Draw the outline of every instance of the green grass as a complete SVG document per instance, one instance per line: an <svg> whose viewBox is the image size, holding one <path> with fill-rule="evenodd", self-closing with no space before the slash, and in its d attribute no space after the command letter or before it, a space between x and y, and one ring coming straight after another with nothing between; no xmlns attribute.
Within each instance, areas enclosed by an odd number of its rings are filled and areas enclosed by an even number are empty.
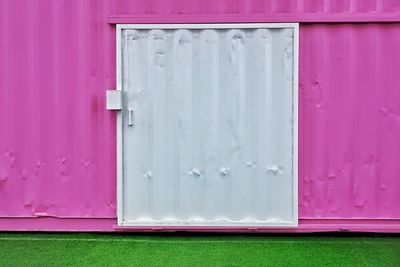
<svg viewBox="0 0 400 267"><path fill-rule="evenodd" d="M400 236L349 236L281 235L151 235L115 234L92 234L66 233L60 234L38 233L0 233L0 266L158 266L288 266L400 266Z"/></svg>

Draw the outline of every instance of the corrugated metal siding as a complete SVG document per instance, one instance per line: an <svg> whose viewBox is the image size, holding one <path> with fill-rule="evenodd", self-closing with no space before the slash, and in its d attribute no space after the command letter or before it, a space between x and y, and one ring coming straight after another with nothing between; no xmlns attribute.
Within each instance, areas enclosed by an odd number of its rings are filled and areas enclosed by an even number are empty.
<svg viewBox="0 0 400 267"><path fill-rule="evenodd" d="M122 218L124 225L292 225L297 225L297 176L293 171L293 165L297 165L293 141L298 132L292 129L297 117L294 113L294 88L297 50L293 28L236 29L233 25L231 29L189 29L145 30L123 29L122 34L122 86L126 105L122 113L123 149ZM134 125L129 125L128 109L134 110Z"/></svg>
<svg viewBox="0 0 400 267"><path fill-rule="evenodd" d="M400 167L399 163L400 153L400 76L398 72L400 68L400 24L362 24L356 25L345 24L341 25L302 25L300 33L300 76L299 167L299 190L300 218L400 218L400 191Z"/></svg>
<svg viewBox="0 0 400 267"><path fill-rule="evenodd" d="M244 1L232 0L218 1L208 0L204 1L200 0L192 1L179 0L171 1L142 1L119 2L114 14L110 14L109 23L115 23L216 23L273 22L363 22L400 21L400 0L395 0L283 0L262 0Z"/></svg>
<svg viewBox="0 0 400 267"><path fill-rule="evenodd" d="M115 217L115 115L105 111L104 90L115 87L115 31L112 25L106 24L110 15L117 14L216 14L235 13L239 15L252 14L268 14L297 10L301 12L379 12L397 12L400 6L399 0L319 1L315 0L301 1L138 1L25 0L2 0L0 4L0 165L0 216L38 216ZM397 161L399 154L399 77L396 71L400 66L400 24L346 25L301 25L300 46L300 184L300 218L400 218L398 191L400 171Z"/></svg>
<svg viewBox="0 0 400 267"><path fill-rule="evenodd" d="M105 111L104 94L106 89L115 87L115 40L113 27L106 24L107 15L105 3L94 1L30 1L0 1L0 119L1 123L0 154L0 216L115 217L116 180L115 153L115 114Z"/></svg>
<svg viewBox="0 0 400 267"><path fill-rule="evenodd" d="M183 0L166 1L160 0L143 1L139 0L132 0L128 1L116 1L116 7L115 14L137 14L141 15L148 14L208 14L212 13L231 14L237 13L240 14L263 13L267 14L276 13L291 13L324 12L328 13L339 12L391 12L400 10L400 1L396 0L283 0L226 0L193 0L189 1Z"/></svg>

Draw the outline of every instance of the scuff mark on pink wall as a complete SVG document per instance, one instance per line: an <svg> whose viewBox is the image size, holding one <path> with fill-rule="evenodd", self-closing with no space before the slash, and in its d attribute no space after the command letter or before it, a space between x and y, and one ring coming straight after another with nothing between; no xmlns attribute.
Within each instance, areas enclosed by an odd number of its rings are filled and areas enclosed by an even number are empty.
<svg viewBox="0 0 400 267"><path fill-rule="evenodd" d="M0 4L0 217L109 218L116 218L116 192L115 113L105 110L105 90L115 88L115 25L108 24L111 14L150 16L147 21L156 23L154 17L169 17L171 24L181 16L194 14L199 21L208 22L212 18L217 19L219 14L233 14L245 22L252 22L245 16L264 16L267 23L269 14L293 13L301 17L303 13L320 12L333 15L348 12L358 14L372 11L384 14L396 14L400 9L399 1L326 1L322 2L309 0L285 1L192 1L118 1L111 0L95 1L62 0L3 0ZM395 23L300 24L299 111L299 215L301 227L305 221L335 219L339 228L341 219L400 219L400 138L400 74L400 23ZM108 229L103 222L93 224Z"/></svg>

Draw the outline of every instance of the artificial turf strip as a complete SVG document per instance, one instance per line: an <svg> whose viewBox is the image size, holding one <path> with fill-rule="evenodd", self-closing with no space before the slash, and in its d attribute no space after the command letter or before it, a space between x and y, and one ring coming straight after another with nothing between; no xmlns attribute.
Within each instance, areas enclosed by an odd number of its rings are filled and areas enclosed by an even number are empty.
<svg viewBox="0 0 400 267"><path fill-rule="evenodd" d="M298 266L400 266L400 236L378 237L343 237L321 236L226 236L214 236L144 235L114 234L84 234L70 233L66 234L20 233L0 233L0 266L151 266Z"/></svg>

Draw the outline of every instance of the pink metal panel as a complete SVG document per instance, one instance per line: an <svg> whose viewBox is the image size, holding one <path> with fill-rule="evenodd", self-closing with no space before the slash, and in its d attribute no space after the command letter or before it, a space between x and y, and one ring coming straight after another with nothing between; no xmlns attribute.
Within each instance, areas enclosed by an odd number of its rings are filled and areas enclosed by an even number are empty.
<svg viewBox="0 0 400 267"><path fill-rule="evenodd" d="M189 232L193 231L200 232L214 232L245 233L254 232L261 233L265 232L272 233L304 233L315 232L338 231L376 232L393 233L400 233L400 220L375 219L367 220L352 219L348 220L330 220L322 219L318 220L300 219L298 228L276 228L264 227L256 228L252 227L248 228L238 227L185 227L185 230ZM38 218L0 218L0 229L3 231L62 231L100 231L104 232L119 231L150 232L158 231L171 232L181 231L182 227L116 227L116 219L110 218L57 218L42 217Z"/></svg>
<svg viewBox="0 0 400 267"><path fill-rule="evenodd" d="M176 0L166 1L160 0L146 1L135 0L131 1L118 1L116 13L110 13L109 23L177 23L228 22L232 23L237 22L365 22L400 21L400 0L395 0L283 0L224 0L215 1L213 0L195 0L191 1L181 0Z"/></svg>
<svg viewBox="0 0 400 267"><path fill-rule="evenodd" d="M400 0L327 0L323 1L319 0L228 0L194 0L190 1L182 0L154 0L150 1L134 0L125 0L119 1L112 0L108 1L102 1L116 7L113 14L133 14L137 15L156 14L171 14L180 15L185 14L189 15L198 14L239 14L243 15L248 14L260 14L270 15L278 13L289 13L293 14L314 13L324 13L328 14L335 13L339 14L348 13L374 13L393 12L400 11Z"/></svg>
<svg viewBox="0 0 400 267"><path fill-rule="evenodd" d="M110 17L136 19L140 22L208 22L225 21L236 22L267 21L275 16L282 20L306 17L332 21L346 12L347 21L363 21L376 16L372 21L399 20L400 0L341 0L321 1L313 0L195 1L173 0L169 1L113 0L94 1L68 0L2 0L0 7L0 217L24 217L43 216L87 218L115 218L116 189L115 134L115 115L105 110L104 91L115 87L115 31L113 25L108 24ZM300 29L299 191L300 228L313 221L317 231L319 223L315 219L337 219L331 229L338 229L347 223L339 219L400 219L400 163L400 123L400 77L397 71L400 67L400 24L301 24ZM110 223L98 222L81 226L62 224L66 229L110 229ZM38 229L59 229L53 225L43 223ZM25 229L35 229L34 222L27 220L33 224ZM11 225L12 221L2 221Z"/></svg>
<svg viewBox="0 0 400 267"><path fill-rule="evenodd" d="M115 217L115 114L106 111L104 103L104 91L115 86L114 29L106 23L105 9L95 1L53 1L1 1L0 50L0 119L2 126L0 137L0 216L47 216L70 217Z"/></svg>
<svg viewBox="0 0 400 267"><path fill-rule="evenodd" d="M397 72L400 68L400 24L340 24L338 25L302 25L300 37L300 79L299 92L300 98L299 175L300 179L299 192L300 218L400 218L400 191L400 138L400 90L400 76Z"/></svg>
<svg viewBox="0 0 400 267"><path fill-rule="evenodd" d="M400 12L394 12L370 13L364 12L362 13L282 13L260 14L205 14L181 15L169 14L161 16L157 14L136 15L128 14L111 15L108 21L112 24L125 24L132 23L136 24L143 23L157 23L161 24L166 23L232 23L262 23L266 22L275 23L281 22L322 23L342 23L346 22L350 23L369 22L400 22Z"/></svg>

